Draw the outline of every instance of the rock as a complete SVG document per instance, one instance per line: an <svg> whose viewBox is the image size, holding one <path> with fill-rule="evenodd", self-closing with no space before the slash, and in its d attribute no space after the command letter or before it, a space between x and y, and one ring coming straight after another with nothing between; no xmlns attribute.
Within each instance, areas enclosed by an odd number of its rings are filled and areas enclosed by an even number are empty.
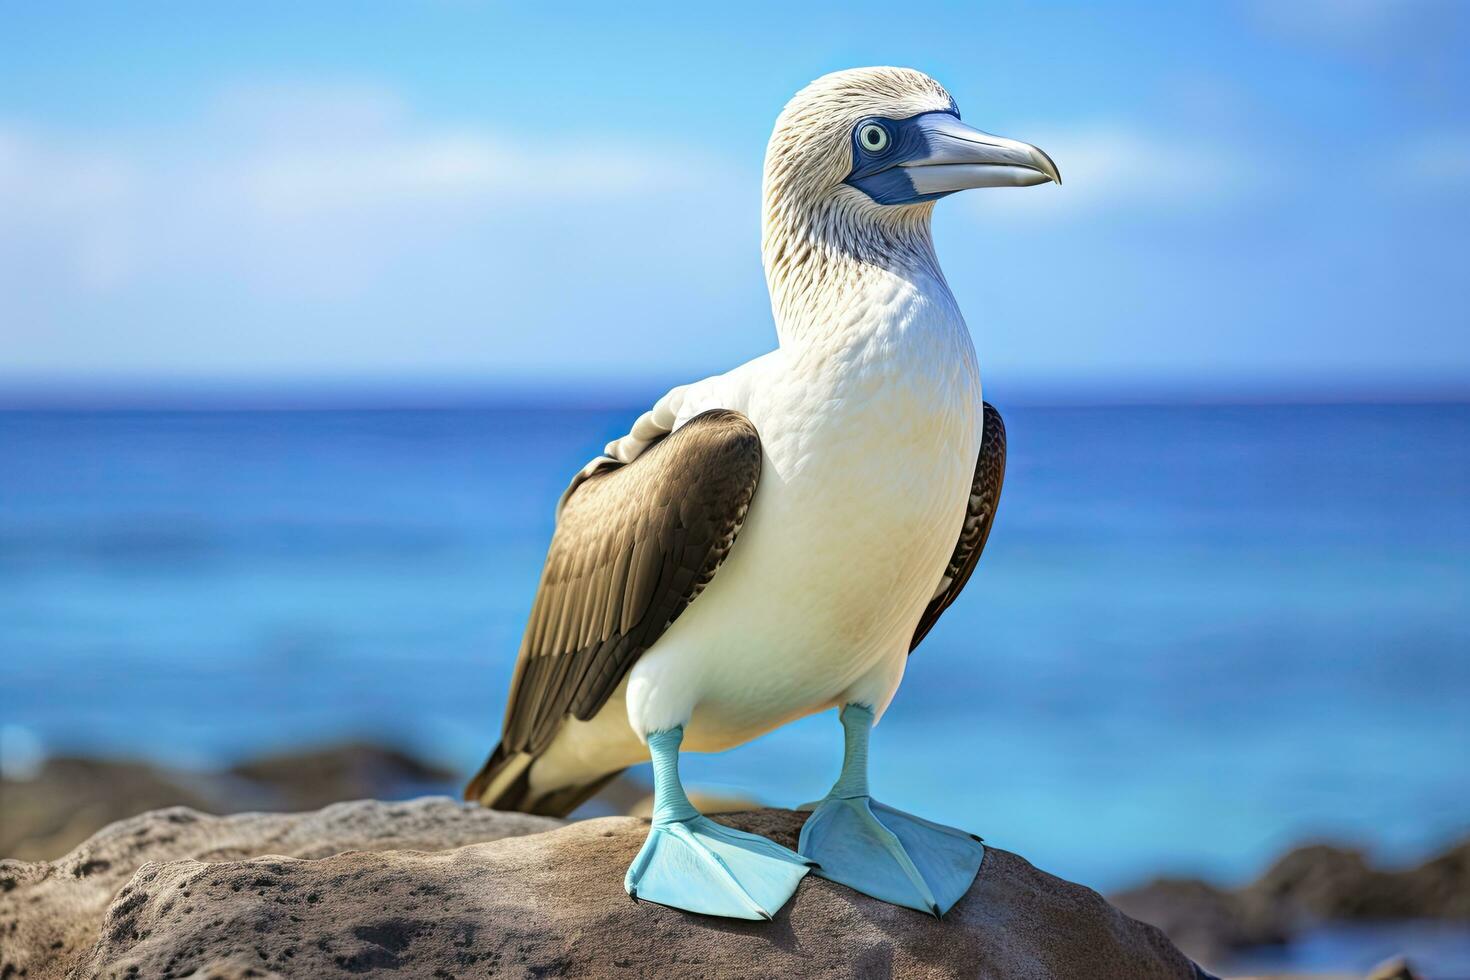
<svg viewBox="0 0 1470 980"><path fill-rule="evenodd" d="M1470 921L1470 839L1417 867L1397 870L1374 868L1359 850L1317 843L1288 852L1251 884L1231 892L1194 879L1158 879L1143 886L1109 896L1127 914L1161 927L1186 953L1205 962L1220 962L1235 950L1287 941L1296 933L1327 922L1378 922L1416 919Z"/></svg>
<svg viewBox="0 0 1470 980"><path fill-rule="evenodd" d="M1226 960L1233 951L1250 947L1281 943L1288 935L1278 923L1248 915L1238 895L1199 880L1162 878L1136 889L1108 896L1111 901L1130 916L1159 927L1189 956L1204 963L1218 963Z"/></svg>
<svg viewBox="0 0 1470 980"><path fill-rule="evenodd" d="M458 776L393 749L365 743L352 742L255 759L218 773L173 769L136 761L59 757L48 759L35 777L27 779L0 779L0 799L4 805L4 820L0 822L0 856L37 860L58 858L108 824L148 810L178 805L209 812L226 813L253 810L310 810L343 800L370 798L396 799L457 790Z"/></svg>
<svg viewBox="0 0 1470 980"><path fill-rule="evenodd" d="M1420 980L1419 975L1405 958L1399 957L1387 961L1379 965L1367 976L1366 980Z"/></svg>
<svg viewBox="0 0 1470 980"><path fill-rule="evenodd" d="M145 762L107 761L68 757L48 758L37 775L28 779L0 779L0 801L5 819L0 820L0 856L35 860L59 857L111 822L151 809L175 805L211 810L217 803L207 790L185 785L185 781Z"/></svg>
<svg viewBox="0 0 1470 980"><path fill-rule="evenodd" d="M414 849L434 850L553 829L562 821L470 807L443 798L400 804L365 801L333 805L319 811L297 814L244 814L216 818L182 807L157 811L112 824L56 862L0 861L0 977L11 977L6 968L28 978L65 976L75 961L92 949L104 916L117 893L140 867L166 866L172 861L231 862L268 854L315 859L350 850L367 851Z"/></svg>
<svg viewBox="0 0 1470 980"><path fill-rule="evenodd" d="M1370 868L1362 851L1323 844L1315 844L1293 850L1276 861L1261 877L1241 891L1239 895L1245 915L1256 918L1274 918L1286 924L1307 926L1325 921L1363 918L1365 912L1384 902L1387 875Z"/></svg>
<svg viewBox="0 0 1470 980"><path fill-rule="evenodd" d="M525 836L552 823L429 799L402 804L356 803L298 816L261 815L209 818L182 809L149 814L113 827L59 862L0 864L0 929L9 929L0 976L27 970L28 980L56 977L342 977L379 970L407 977L669 976L986 977L1193 978L1204 975L1156 929L1128 918L1093 891L1046 874L1010 852L990 848L972 891L942 921L878 902L810 875L773 923L749 923L697 916L627 899L622 875L646 836L646 820L610 816ZM805 814L767 810L723 816L725 822L793 844Z"/></svg>
<svg viewBox="0 0 1470 980"><path fill-rule="evenodd" d="M1399 876L1405 890L1412 898L1412 913L1417 916L1470 922L1470 837L1438 856Z"/></svg>
<svg viewBox="0 0 1470 980"><path fill-rule="evenodd" d="M424 762L401 751L369 743L352 742L309 750L263 756L231 767L226 774L243 779L275 797L268 805L252 804L255 809L301 810L317 809L338 801L369 798L399 799L457 790L462 779L454 772ZM244 808L226 807L227 812Z"/></svg>

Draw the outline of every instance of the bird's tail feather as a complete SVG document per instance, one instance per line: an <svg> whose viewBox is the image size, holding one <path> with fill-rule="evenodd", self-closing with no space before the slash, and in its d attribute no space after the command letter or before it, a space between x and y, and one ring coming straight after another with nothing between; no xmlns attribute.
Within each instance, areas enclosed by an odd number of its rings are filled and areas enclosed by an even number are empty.
<svg viewBox="0 0 1470 980"><path fill-rule="evenodd" d="M530 783L530 769L535 757L527 753L509 752L498 743L482 768L465 789L464 798L490 808L557 817L565 817L597 792L623 770L617 770L594 778L587 782L559 788L545 793L533 794Z"/></svg>

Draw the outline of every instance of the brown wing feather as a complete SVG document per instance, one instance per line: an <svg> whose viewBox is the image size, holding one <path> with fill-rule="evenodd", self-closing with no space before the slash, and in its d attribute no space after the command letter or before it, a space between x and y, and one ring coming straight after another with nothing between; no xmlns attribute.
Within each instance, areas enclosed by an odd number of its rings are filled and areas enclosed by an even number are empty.
<svg viewBox="0 0 1470 980"><path fill-rule="evenodd" d="M606 469L580 481L563 506L518 658L503 730L501 751L537 754L546 748L567 716L590 719L604 704L640 654L653 644L701 591L724 560L746 516L759 479L761 456L759 437L750 421L737 412L718 410L703 413L643 452L630 464Z"/></svg>
<svg viewBox="0 0 1470 980"><path fill-rule="evenodd" d="M1000 414L991 404L985 403L983 407L983 424L982 441L974 476L965 520L958 543L946 568L944 590L934 597L924 611L911 641L910 652L915 649L966 585L980 557L993 524L1004 478L1006 454L1006 433Z"/></svg>

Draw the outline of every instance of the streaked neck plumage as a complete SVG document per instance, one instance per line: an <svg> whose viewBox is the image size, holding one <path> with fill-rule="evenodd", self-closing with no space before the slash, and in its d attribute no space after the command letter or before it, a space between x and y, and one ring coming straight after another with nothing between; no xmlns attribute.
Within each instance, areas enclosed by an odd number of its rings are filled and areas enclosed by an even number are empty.
<svg viewBox="0 0 1470 980"><path fill-rule="evenodd" d="M779 340L783 349L840 348L862 342L862 335L887 329L911 317L915 303L927 307L926 321L933 325L946 325L969 340L967 329L938 263L930 229L932 203L899 208L880 208L856 199L860 192L848 189L811 205L766 175L762 249L765 272Z"/></svg>

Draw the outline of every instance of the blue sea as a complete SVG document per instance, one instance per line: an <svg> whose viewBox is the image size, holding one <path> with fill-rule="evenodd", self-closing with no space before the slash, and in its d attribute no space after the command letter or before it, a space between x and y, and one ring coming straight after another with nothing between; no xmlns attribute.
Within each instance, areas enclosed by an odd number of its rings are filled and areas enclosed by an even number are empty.
<svg viewBox="0 0 1470 980"><path fill-rule="evenodd" d="M882 800L974 831L1049 870L1106 890L1161 873L1205 875L1227 883L1250 879L1281 851L1310 837L1362 844L1384 862L1414 862L1470 828L1470 405L1009 407L1010 466L995 532L970 587L912 659L902 691L874 739L873 786ZM0 412L0 722L51 751L138 757L208 767L260 752L355 736L401 745L470 774L495 739L515 651L552 525L552 506L571 474L641 410L636 404L598 409L488 408L360 411ZM687 782L789 806L821 795L836 772L841 748L835 715L811 717L727 754L687 758Z"/></svg>

